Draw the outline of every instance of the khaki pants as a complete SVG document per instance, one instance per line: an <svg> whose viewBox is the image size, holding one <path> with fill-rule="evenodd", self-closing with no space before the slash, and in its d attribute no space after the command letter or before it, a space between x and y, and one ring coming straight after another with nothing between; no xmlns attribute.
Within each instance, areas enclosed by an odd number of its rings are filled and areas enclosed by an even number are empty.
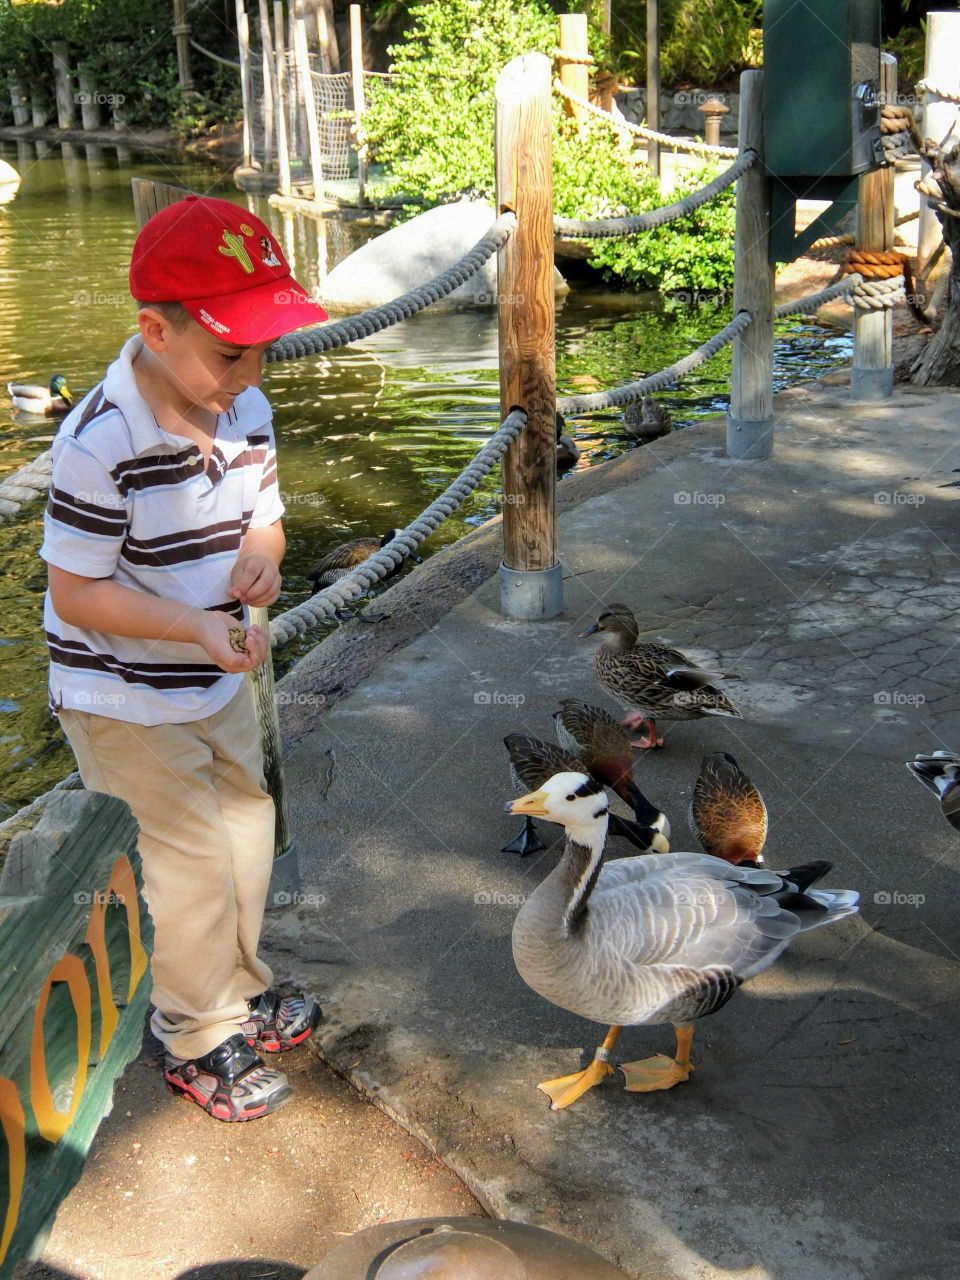
<svg viewBox="0 0 960 1280"><path fill-rule="evenodd" d="M247 1001L272 984L273 974L257 953L274 852L275 806L264 785L261 746L249 681L245 680L229 703L211 716L186 723L145 726L72 709L61 710L58 718L75 754L84 787L120 797L128 803L139 824L144 896L154 922L152 1030L175 1057L192 1058L204 1055L237 1030L248 1015Z"/></svg>

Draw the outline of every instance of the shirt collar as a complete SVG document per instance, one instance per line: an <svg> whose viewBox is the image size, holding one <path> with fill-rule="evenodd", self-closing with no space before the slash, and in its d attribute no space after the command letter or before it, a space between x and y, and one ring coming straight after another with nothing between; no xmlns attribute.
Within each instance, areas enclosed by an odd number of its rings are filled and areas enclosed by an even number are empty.
<svg viewBox="0 0 960 1280"><path fill-rule="evenodd" d="M124 344L117 357L108 368L103 384L103 392L106 400L117 406L123 415L131 434L135 455L156 451L165 447L178 451L183 449L184 438L169 432L159 426L152 410L139 391L133 371L133 360L142 348L143 338L136 332ZM220 415L216 431L216 442L224 452L239 453L246 445L247 437L263 428L269 416L257 411L264 398L257 388L249 387L237 397L231 410Z"/></svg>

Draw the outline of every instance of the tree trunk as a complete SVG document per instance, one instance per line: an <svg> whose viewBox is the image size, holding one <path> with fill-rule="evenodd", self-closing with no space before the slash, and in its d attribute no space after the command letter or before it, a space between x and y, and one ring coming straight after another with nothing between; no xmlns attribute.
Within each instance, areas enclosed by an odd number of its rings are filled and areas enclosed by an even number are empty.
<svg viewBox="0 0 960 1280"><path fill-rule="evenodd" d="M942 324L913 367L911 377L912 383L923 385L960 385L960 146L954 146L950 151L941 155L931 174L940 187L945 205L955 214L938 210L937 215L942 227L945 244L952 257Z"/></svg>

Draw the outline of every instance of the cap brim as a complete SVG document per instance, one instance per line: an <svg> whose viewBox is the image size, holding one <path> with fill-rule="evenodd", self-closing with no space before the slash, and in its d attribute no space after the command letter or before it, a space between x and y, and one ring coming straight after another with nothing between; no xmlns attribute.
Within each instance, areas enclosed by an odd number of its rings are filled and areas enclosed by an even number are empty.
<svg viewBox="0 0 960 1280"><path fill-rule="evenodd" d="M270 281L235 293L206 298L183 300L182 304L194 320L209 332L231 345L248 346L273 341L287 333L309 325L314 325L329 319L326 311L291 277Z"/></svg>

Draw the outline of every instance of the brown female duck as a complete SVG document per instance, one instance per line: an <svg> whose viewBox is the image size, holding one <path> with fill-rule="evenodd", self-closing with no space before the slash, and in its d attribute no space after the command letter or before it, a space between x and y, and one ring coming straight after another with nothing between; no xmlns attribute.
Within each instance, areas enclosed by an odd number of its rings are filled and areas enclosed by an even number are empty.
<svg viewBox="0 0 960 1280"><path fill-rule="evenodd" d="M690 805L690 826L705 852L735 865L745 863L763 865L763 851L768 831L768 815L762 796L731 754L718 752L704 756Z"/></svg>

